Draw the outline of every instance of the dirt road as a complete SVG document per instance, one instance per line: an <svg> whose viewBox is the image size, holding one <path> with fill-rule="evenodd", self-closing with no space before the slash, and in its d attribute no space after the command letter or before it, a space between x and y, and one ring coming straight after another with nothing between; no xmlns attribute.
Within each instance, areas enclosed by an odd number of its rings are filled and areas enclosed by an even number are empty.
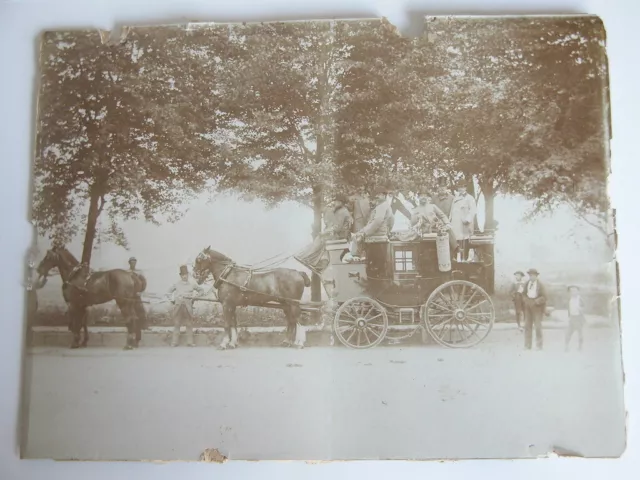
<svg viewBox="0 0 640 480"><path fill-rule="evenodd" d="M606 329L589 329L583 354L563 352L561 331L545 330L545 351L521 351L522 334L513 331L496 334L485 344L472 350L451 350L438 347L390 347L359 351L342 348L312 348L301 350L258 348L221 352L211 348L155 348L130 352L104 348L77 350L35 348L29 356L30 372L29 424L26 456L39 458L195 460L205 448L217 448L234 459L304 459L536 457L554 449L589 456L618 456L624 449L624 417L620 360L615 331Z"/></svg>

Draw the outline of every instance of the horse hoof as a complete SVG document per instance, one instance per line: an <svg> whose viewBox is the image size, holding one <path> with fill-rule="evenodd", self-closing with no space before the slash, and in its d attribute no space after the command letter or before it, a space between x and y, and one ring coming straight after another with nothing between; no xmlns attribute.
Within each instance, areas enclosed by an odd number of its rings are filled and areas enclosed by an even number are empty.
<svg viewBox="0 0 640 480"><path fill-rule="evenodd" d="M79 347L80 346L76 344L72 344L70 347L70 349L78 349Z"/></svg>
<svg viewBox="0 0 640 480"><path fill-rule="evenodd" d="M123 350L132 350L133 348L133 346L129 345L125 345L123 348Z"/></svg>
<svg viewBox="0 0 640 480"><path fill-rule="evenodd" d="M219 350L223 351L228 349L227 348L226 346L222 346L222 345L218 347L218 351Z"/></svg>

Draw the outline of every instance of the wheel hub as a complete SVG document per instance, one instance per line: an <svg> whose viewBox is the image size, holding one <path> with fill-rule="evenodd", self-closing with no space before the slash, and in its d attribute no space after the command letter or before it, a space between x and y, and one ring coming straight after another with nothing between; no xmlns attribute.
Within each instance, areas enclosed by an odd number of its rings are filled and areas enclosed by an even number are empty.
<svg viewBox="0 0 640 480"><path fill-rule="evenodd" d="M367 323L365 319L363 318L358 318L356 322L358 328L363 328L365 327Z"/></svg>
<svg viewBox="0 0 640 480"><path fill-rule="evenodd" d="M456 309L455 314L454 313L456 320L461 321L465 319L466 318L466 314L464 310L460 309Z"/></svg>

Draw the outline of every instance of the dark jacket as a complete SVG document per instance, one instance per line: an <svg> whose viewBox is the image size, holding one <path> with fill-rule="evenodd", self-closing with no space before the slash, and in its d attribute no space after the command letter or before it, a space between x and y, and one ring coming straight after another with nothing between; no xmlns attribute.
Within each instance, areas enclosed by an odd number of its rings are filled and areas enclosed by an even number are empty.
<svg viewBox="0 0 640 480"><path fill-rule="evenodd" d="M324 219L327 230L332 230L332 237L336 239L346 239L351 229L353 222L353 218L346 207L343 206L335 210L331 208L326 210Z"/></svg>
<svg viewBox="0 0 640 480"><path fill-rule="evenodd" d="M434 205L435 205L450 219L452 204L453 204L454 196L448 192L447 195L443 198L436 194L432 201Z"/></svg>
<svg viewBox="0 0 640 480"><path fill-rule="evenodd" d="M547 295L546 288L543 283L539 280L537 280L537 295L534 299L530 299L528 295L528 290L531 282L530 280L525 283L523 297L525 301L531 303L536 306L545 307L547 302Z"/></svg>
<svg viewBox="0 0 640 480"><path fill-rule="evenodd" d="M521 301L522 296L526 294L527 281L521 281L523 282L518 282L514 281L511 286L510 293L510 295L513 301L517 301L520 299ZM518 293L518 286L522 284L524 289L522 293Z"/></svg>
<svg viewBox="0 0 640 480"><path fill-rule="evenodd" d="M369 219L371 213L371 209L370 202L368 198L363 196L353 196L353 221L354 219L353 228L354 232L360 231L367 223Z"/></svg>

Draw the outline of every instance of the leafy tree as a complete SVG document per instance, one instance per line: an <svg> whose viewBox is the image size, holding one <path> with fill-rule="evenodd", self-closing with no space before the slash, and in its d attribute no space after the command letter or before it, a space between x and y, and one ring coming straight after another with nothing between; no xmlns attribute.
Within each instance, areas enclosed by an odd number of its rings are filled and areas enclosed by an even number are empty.
<svg viewBox="0 0 640 480"><path fill-rule="evenodd" d="M107 234L118 243L126 247L126 239L117 221L141 217L156 224L161 217L174 222L180 215L180 206L191 193L204 185L211 176L213 152L211 142L196 135L200 119L187 116L189 88L179 83L188 81L188 71L178 55L169 55L165 50L168 38L134 31L124 43L104 43L97 31L46 32L42 40L40 60L41 71L35 180L34 218L38 226L52 238L65 241L84 230L83 262L89 263L96 235L98 218L106 212L111 222ZM175 36L175 30L166 33Z"/></svg>
<svg viewBox="0 0 640 480"><path fill-rule="evenodd" d="M475 177L485 198L485 217L487 225L493 224L493 197L499 193L524 194L542 207L541 198L553 199L549 207L557 201L568 201L570 197L559 195L561 188L549 188L549 179L560 172L582 179L583 167L570 159L578 154L590 156L596 169L602 171L604 138L602 134L603 104L603 30L600 22L593 19L522 18L509 21L483 19L481 28L475 20L440 20L428 22L421 48L433 50L433 61L442 67L442 75L427 80L425 87L436 91L448 103L437 113L441 122L434 128L441 143L437 150L450 153L445 170L456 171L463 177ZM580 145L587 145L596 149L591 156ZM536 183L543 171L548 171L545 182ZM585 144L590 137L597 140Z"/></svg>
<svg viewBox="0 0 640 480"><path fill-rule="evenodd" d="M350 66L350 47L343 41L358 28L375 30L380 21L363 23L357 22L308 22L234 25L230 27L230 48L218 88L220 107L218 137L227 147L226 170L219 178L218 189L238 191L250 199L257 196L273 206L284 200L295 201L311 207L314 213L312 235L317 235L321 229L322 212L327 198L341 184L336 161L336 129L345 89L345 73ZM314 276L312 287L312 299L320 300L320 279Z"/></svg>

